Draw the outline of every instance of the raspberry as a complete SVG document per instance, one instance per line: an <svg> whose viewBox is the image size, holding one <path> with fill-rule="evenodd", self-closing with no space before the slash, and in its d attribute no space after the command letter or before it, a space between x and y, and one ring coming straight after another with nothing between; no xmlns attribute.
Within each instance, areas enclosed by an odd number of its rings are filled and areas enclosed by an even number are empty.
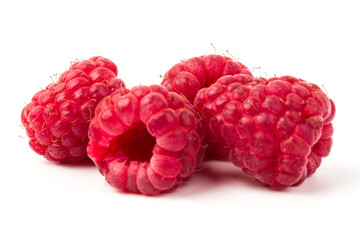
<svg viewBox="0 0 360 240"><path fill-rule="evenodd" d="M184 96L192 103L194 100L197 93L201 88L208 87L214 83L219 78L226 75L243 74L253 76L246 66L239 62L234 62L231 58L224 56L213 54L209 55L205 55L198 57L194 57L174 65L169 71L165 73L162 83L168 90L177 92Z"/></svg>
<svg viewBox="0 0 360 240"><path fill-rule="evenodd" d="M303 80L288 76L279 77L268 79L254 79L249 76L240 74L232 76L224 76L211 86L200 90L194 102L196 109L201 113L207 133L207 138L213 148L222 155L228 157L238 167L242 168L246 174L275 189L279 189L300 184L308 176L314 173L320 165L322 158L329 155L332 145L333 126L331 122L335 114L335 104L314 84L308 83Z"/></svg>
<svg viewBox="0 0 360 240"><path fill-rule="evenodd" d="M140 86L132 88L130 92L126 93L118 90L102 100L96 109L94 118L91 122L89 130L89 142L87 150L89 156L96 164L101 174L105 176L107 182L112 186L123 191L138 192L148 195L153 195L173 188L179 185L193 174L194 170L201 162L204 155L204 149L201 145L205 137L205 133L193 107L185 98L173 92L169 92L165 87L156 85L148 86Z"/></svg>
<svg viewBox="0 0 360 240"><path fill-rule="evenodd" d="M61 74L58 81L49 85L43 90L41 90L33 96L31 103L24 107L21 114L21 121L26 130L27 135L30 139L29 144L32 149L37 153L44 156L49 161L66 163L85 162L89 161L86 151L88 140L88 131L89 123L94 114L95 108L100 100L117 89L121 89L125 86L122 80L116 77L117 73L117 67L111 60L101 57L94 57L87 60L85 60L74 63L69 70Z"/></svg>

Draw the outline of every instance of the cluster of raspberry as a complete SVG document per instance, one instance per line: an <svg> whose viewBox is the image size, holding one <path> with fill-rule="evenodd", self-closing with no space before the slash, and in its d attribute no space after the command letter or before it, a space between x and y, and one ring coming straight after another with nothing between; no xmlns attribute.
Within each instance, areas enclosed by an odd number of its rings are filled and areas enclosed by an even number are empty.
<svg viewBox="0 0 360 240"><path fill-rule="evenodd" d="M148 86L137 86L127 90L123 80L117 77L118 69L114 62L106 58L98 56L73 63L69 69L60 75L59 79L34 95L30 103L22 109L21 120L26 130L30 147L37 153L44 156L47 160L62 164L79 164L94 163L110 185L124 191L152 195L173 190L190 179L203 162L209 159L227 160L243 170L245 174L274 189L280 190L292 186L299 185L319 167L323 158L329 155L332 145L333 128L332 123L335 113L335 106L332 100L316 85L291 76L268 78L255 78L246 66L236 60L215 54L191 58L175 65L165 74L161 84Z"/></svg>

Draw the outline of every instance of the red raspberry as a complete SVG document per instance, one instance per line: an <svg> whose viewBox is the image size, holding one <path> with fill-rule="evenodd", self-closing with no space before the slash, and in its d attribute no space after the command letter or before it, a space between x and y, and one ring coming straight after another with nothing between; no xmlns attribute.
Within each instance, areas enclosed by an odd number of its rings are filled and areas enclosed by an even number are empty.
<svg viewBox="0 0 360 240"><path fill-rule="evenodd" d="M21 120L26 129L26 133L30 139L29 144L32 149L37 153L46 157L49 161L58 162L77 162L90 161L86 154L86 150L88 139L88 129L89 123L94 114L96 106L100 100L115 90L125 86L122 80L116 77L117 71L117 67L111 60L101 57L96 57L86 60L77 62L72 65L69 70L61 74L58 82L52 83L45 88L45 90L41 90L33 96L31 103L24 107L21 114Z"/></svg>
<svg viewBox="0 0 360 240"><path fill-rule="evenodd" d="M293 77L287 76L267 80L263 79L253 79L248 76L240 74L238 75L221 77L217 82L208 88L200 90L195 100L195 107L201 114L206 125L209 142L215 146L217 152L225 156L229 156L231 161L237 166L243 169L246 174L275 189L280 189L299 184L319 167L322 158L329 155L332 144L333 127L331 122L335 114L335 104L321 90L318 86Z"/></svg>
<svg viewBox="0 0 360 240"><path fill-rule="evenodd" d="M204 149L201 145L205 136L205 133L193 107L185 98L173 92L169 92L164 86L153 85L149 87L145 86L134 87L130 92L126 93L118 90L111 95L103 99L96 109L94 118L91 122L89 130L89 142L87 150L89 156L95 163L110 185L123 191L138 192L148 195L153 195L170 189L182 182L184 178L191 176L197 166L201 163L204 153Z"/></svg>
<svg viewBox="0 0 360 240"><path fill-rule="evenodd" d="M239 62L234 62L231 58L224 56L213 54L210 55L205 55L198 57L194 57L174 65L165 75L162 83L168 90L177 92L184 96L192 103L194 100L197 93L201 88L208 87L214 83L219 78L226 75L243 74L253 76L246 66Z"/></svg>

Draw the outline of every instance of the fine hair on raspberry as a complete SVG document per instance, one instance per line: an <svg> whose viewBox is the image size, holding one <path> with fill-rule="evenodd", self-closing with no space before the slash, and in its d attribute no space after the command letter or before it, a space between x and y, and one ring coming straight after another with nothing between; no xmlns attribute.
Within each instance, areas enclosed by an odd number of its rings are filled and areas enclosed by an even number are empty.
<svg viewBox="0 0 360 240"><path fill-rule="evenodd" d="M70 69L62 73L57 81L48 85L46 88L39 91L32 97L31 102L24 107L21 113L21 121L26 130L27 135L30 139L29 144L32 149L37 153L44 156L49 161L61 163L70 163L91 162L87 156L86 149L88 141L88 129L90 121L93 118L97 104L106 96L117 89L125 88L124 82L120 79L116 77L118 72L117 66L109 59L98 56L86 60L78 61L71 65Z"/></svg>
<svg viewBox="0 0 360 240"><path fill-rule="evenodd" d="M229 157L233 164L243 169L246 174L275 189L283 189L287 187L299 185L319 167L323 158L329 155L332 145L333 126L332 121L335 115L335 106L332 100L316 85L295 77L287 76L265 79L261 78L255 79L247 75L238 74L233 76L224 76L211 86L200 90L197 95L194 104L201 115L205 124L207 136L210 146L223 156Z"/></svg>
<svg viewBox="0 0 360 240"><path fill-rule="evenodd" d="M102 100L96 109L94 118L91 122L89 130L89 144L87 150L89 156L96 164L101 174L105 176L106 181L112 186L123 191L152 195L173 189L192 176L195 169L202 161L204 154L203 142L205 135L202 123L198 118L193 106L183 97L177 93L171 92L161 85L153 85L151 86L140 86L134 87L130 91L126 89L118 90Z"/></svg>

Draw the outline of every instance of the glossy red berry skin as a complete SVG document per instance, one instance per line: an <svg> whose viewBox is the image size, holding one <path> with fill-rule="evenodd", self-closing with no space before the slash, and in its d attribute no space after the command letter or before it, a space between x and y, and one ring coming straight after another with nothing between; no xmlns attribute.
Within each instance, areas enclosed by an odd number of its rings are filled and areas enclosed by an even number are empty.
<svg viewBox="0 0 360 240"><path fill-rule="evenodd" d="M88 129L90 120L93 118L96 106L100 100L114 91L125 87L124 82L120 79L116 77L117 71L117 67L111 60L101 57L96 57L95 61L91 59L77 62L72 65L70 69L61 74L58 81L50 84L44 89L35 94L29 104L23 108L21 115L21 121L26 130L27 135L30 139L29 144L32 149L37 153L44 156L48 161L63 163L70 163L89 162L86 151L88 140Z"/></svg>
<svg viewBox="0 0 360 240"><path fill-rule="evenodd" d="M180 63L176 64L165 73L162 83L168 90L176 92L184 96L192 103L194 100L197 93L201 88L208 87L221 77L226 75L243 74L253 76L246 66L239 62L237 62L230 58L225 56L213 54L190 58Z"/></svg>
<svg viewBox="0 0 360 240"><path fill-rule="evenodd" d="M327 97L318 86L290 76L279 77L268 79L254 79L246 75L224 76L211 86L200 90L194 102L196 108L202 116L207 132L207 138L210 143L209 148L222 155L230 158L233 164L243 169L246 174L275 189L281 189L299 184L304 181L306 177L314 173L320 165L322 158L329 155L332 145L333 128L332 123L335 113L335 106L332 100Z"/></svg>
<svg viewBox="0 0 360 240"><path fill-rule="evenodd" d="M204 154L204 149L202 145L205 135L202 125L192 105L183 97L173 92L169 92L165 87L158 85L149 86L139 86L125 92L119 90L102 100L96 109L94 118L91 122L89 130L89 144L87 150L89 156L95 163L110 185L123 191L139 193L147 195L154 195L172 189L191 176L196 168L202 161Z"/></svg>

